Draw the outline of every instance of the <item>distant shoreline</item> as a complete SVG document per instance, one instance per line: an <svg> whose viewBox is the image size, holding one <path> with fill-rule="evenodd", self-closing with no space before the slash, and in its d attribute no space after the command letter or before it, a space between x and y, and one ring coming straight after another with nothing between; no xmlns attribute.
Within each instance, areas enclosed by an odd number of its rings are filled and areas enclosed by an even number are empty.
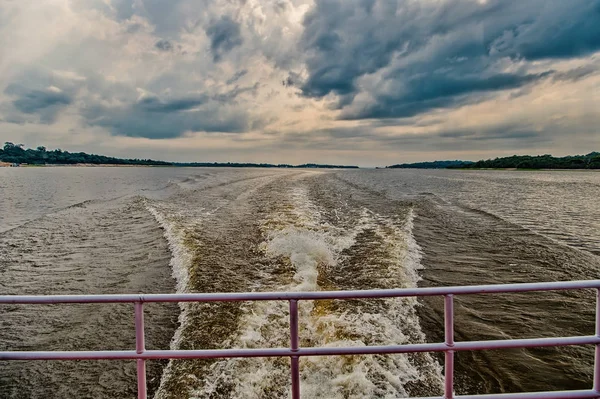
<svg viewBox="0 0 600 399"><path fill-rule="evenodd" d="M254 168L277 169L361 169L357 166L341 166L329 165L307 166L303 165L289 166L267 165L250 165L228 164L204 164L198 165L178 164L162 165L126 164L19 164L16 166L9 164L0 163L0 168L43 168L66 167L74 168L75 167L91 168L98 167L123 167L127 168L136 167L157 167L180 168L186 167L197 168Z"/></svg>
<svg viewBox="0 0 600 399"><path fill-rule="evenodd" d="M5 164L0 164L0 168L4 167L7 168L35 168L58 167L158 167L172 167L172 165L146 165L124 164L19 164L16 166L9 164Z"/></svg>
<svg viewBox="0 0 600 399"><path fill-rule="evenodd" d="M555 157L548 154L535 156L525 155L514 155L509 157L481 160L476 162L470 161L452 160L397 164L385 167L388 168L414 168L425 169L440 168L466 170L468 169L477 170L587 170L600 169L600 152L591 152L585 155L578 155L559 157Z"/></svg>
<svg viewBox="0 0 600 399"><path fill-rule="evenodd" d="M243 168L247 167L260 168L316 168L339 169L356 169L360 167L353 165L343 165L308 163L296 165L280 163L279 164L247 162L181 162L161 161L149 159L126 159L82 152L73 153L59 149L49 150L43 146L39 146L35 149L30 148L26 149L22 144L15 144L11 142L6 142L0 150L0 166L16 167L27 166L45 166L94 167L103 166L107 167L126 166L160 166L183 167L238 167Z"/></svg>
<svg viewBox="0 0 600 399"><path fill-rule="evenodd" d="M460 171L469 170L483 170L514 171L580 171L595 172L599 172L600 169L573 168L565 168L561 169L555 168L535 168L537 169L531 168L449 168L449 170L462 170Z"/></svg>

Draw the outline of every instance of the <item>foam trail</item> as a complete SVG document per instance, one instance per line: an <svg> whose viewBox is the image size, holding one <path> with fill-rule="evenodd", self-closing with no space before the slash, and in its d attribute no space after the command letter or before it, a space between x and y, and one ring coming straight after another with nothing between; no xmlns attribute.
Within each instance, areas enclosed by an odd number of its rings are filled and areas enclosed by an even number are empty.
<svg viewBox="0 0 600 399"><path fill-rule="evenodd" d="M337 227L322 221L317 207L310 201L306 189L297 186L289 196L289 205L265 222L263 249L266 255L288 263L292 272L291 279L275 288L281 291L316 291L324 289L344 289L340 287L321 286L319 282L323 275L335 273L347 250L357 244L357 237L367 231L373 231L379 244L386 249L387 267L379 284L397 286L415 286L418 280L417 268L421 268L419 248L410 234L413 214L409 213L403 227L399 228L383 218L363 209L352 229ZM408 397L407 384L428 379L434 391L441 386L441 373L439 365L427 355L421 358L421 368L405 355L395 356L367 356L311 357L301 359L301 383L303 396L313 398L376 398ZM301 346L353 346L398 344L424 340L415 311L416 299L410 298L403 300L388 299L376 302L374 308L333 306L331 301L301 301L299 306ZM221 385L234 386L229 398L290 397L288 359L229 359L213 363L209 376L203 376L204 385L193 393L192 398L217 397ZM289 345L288 302L258 302L246 306L240 331L226 343L232 347L250 348L285 347Z"/></svg>
<svg viewBox="0 0 600 399"><path fill-rule="evenodd" d="M178 293L186 293L190 277L189 272L192 259L192 255L184 244L185 236L185 231L183 217L167 209L163 209L157 204L150 205L148 201L145 201L145 207L155 218L164 231L164 236L168 243L171 254L170 264L172 271L172 275L176 282L176 288ZM188 315L193 304L185 302L179 303L180 311L178 318L179 327L176 330L170 345L170 349L174 350L178 349L183 328L187 325ZM160 385L155 395L155 399L159 399L165 395L165 382L169 379L173 362L169 362L163 372ZM196 219L191 225L200 224L200 220Z"/></svg>
<svg viewBox="0 0 600 399"><path fill-rule="evenodd" d="M320 225L316 219L317 211L307 198L304 189L294 189L290 196L290 205L281 212L274 215L264 223L264 233L267 238L261 247L267 256L281 258L289 263L294 272L290 281L274 288L279 291L311 291L320 290L317 281L319 267L327 267L334 264L340 249L351 244L352 239L338 240L331 233L332 226ZM204 386L195 392L193 398L204 398L216 395L222 385L234 385L231 398L286 397L289 379L288 358L285 359L230 359L217 362L213 365L210 376L206 376ZM231 346L246 348L283 347L288 345L288 302L258 302L247 306L242 323L243 329L227 343ZM310 319L314 303L305 302L299 309L301 321ZM300 335L309 336L309 332L305 331Z"/></svg>
<svg viewBox="0 0 600 399"><path fill-rule="evenodd" d="M175 281L177 285L177 293L185 292L189 279L188 267L191 260L191 255L182 244L182 228L177 225L175 216L167 216L164 210L161 212L154 206L149 205L145 200L145 207L155 218L164 231L164 235L168 243L172 255L170 263Z"/></svg>

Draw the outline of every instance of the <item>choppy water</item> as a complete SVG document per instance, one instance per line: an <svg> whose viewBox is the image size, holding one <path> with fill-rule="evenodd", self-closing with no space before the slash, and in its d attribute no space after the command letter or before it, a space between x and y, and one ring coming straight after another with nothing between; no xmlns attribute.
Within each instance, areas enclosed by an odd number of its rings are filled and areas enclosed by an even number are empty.
<svg viewBox="0 0 600 399"><path fill-rule="evenodd" d="M0 169L0 293L18 294L145 292L186 292L332 290L540 281L597 278L600 264L600 208L594 203L600 192L600 173L547 173L380 170L336 171L249 169L103 168ZM302 346L380 345L440 341L443 330L442 303L436 298L420 301L412 299L300 302L300 337ZM148 309L148 347L185 349L281 347L289 345L286 303L263 303L159 305ZM593 331L594 309L592 294L571 292L457 298L457 340L589 334ZM439 395L443 370L435 355L419 355L324 357L301 359L302 395L309 398L383 398ZM50 306L0 308L0 350L114 349L134 347L132 309L125 307ZM457 392L472 393L587 388L591 385L593 347L561 349L490 351L457 355ZM231 359L156 363L150 370L150 386L155 398L285 398L289 396L288 359ZM0 362L0 398L129 398L135 396L134 362Z"/></svg>

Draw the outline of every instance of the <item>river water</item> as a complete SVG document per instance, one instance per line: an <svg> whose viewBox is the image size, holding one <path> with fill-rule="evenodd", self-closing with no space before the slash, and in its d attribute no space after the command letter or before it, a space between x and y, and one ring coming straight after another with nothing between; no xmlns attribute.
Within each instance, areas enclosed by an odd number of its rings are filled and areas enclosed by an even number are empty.
<svg viewBox="0 0 600 399"><path fill-rule="evenodd" d="M337 290L590 279L598 278L600 263L600 174L591 172L524 172L424 170L327 170L156 168L64 168L0 168L0 294L207 292L319 290ZM443 307L440 298L300 302L300 346L379 345L442 341ZM147 347L188 349L281 347L289 345L286 303L250 303L157 305L147 306ZM566 292L456 297L456 339L464 340L593 334L595 305L592 292ZM0 306L0 350L130 349L134 347L133 310L130 305ZM383 398L440 395L444 370L437 354L301 358L301 382L303 398ZM488 351L457 354L457 394L591 388L593 347ZM149 362L149 388L154 398L289 398L288 359L234 359L230 360ZM135 362L4 362L0 362L0 398L135 398Z"/></svg>

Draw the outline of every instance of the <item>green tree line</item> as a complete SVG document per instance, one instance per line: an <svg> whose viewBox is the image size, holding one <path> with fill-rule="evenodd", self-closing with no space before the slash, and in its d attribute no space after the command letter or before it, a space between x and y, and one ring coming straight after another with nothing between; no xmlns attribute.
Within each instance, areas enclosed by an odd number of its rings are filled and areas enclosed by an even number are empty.
<svg viewBox="0 0 600 399"><path fill-rule="evenodd" d="M6 142L0 152L0 161L11 163L39 165L50 164L104 164L127 165L171 165L171 163L162 161L157 161L149 159L123 159L94 154L89 154L82 152L73 153L59 149L48 151L45 146L40 146L35 149L25 149L22 144L15 144L11 142Z"/></svg>
<svg viewBox="0 0 600 399"><path fill-rule="evenodd" d="M529 169L600 169L600 152L592 152L586 155L579 155L560 157L554 157L548 154L537 156L519 156L515 155L508 157L498 158L478 161L470 164L456 165L450 166L450 168L506 168Z"/></svg>
<svg viewBox="0 0 600 399"><path fill-rule="evenodd" d="M434 161L426 162L408 163L398 164L385 167L388 168L406 168L429 169L433 169L455 167L459 166L461 167L473 163L469 161L451 160L444 161Z"/></svg>
<svg viewBox="0 0 600 399"><path fill-rule="evenodd" d="M23 144L15 144L11 142L6 142L0 150L0 161L9 163L39 165L52 164L56 165L91 164L134 165L150 165L173 166L200 167L256 167L279 168L358 168L358 166L353 166L322 164L305 164L299 165L279 164L257 163L234 163L230 162L220 163L196 162L188 163L159 161L148 159L123 159L94 154L89 154L82 152L73 153L59 149L48 151L45 146L40 146L35 149L26 149Z"/></svg>

